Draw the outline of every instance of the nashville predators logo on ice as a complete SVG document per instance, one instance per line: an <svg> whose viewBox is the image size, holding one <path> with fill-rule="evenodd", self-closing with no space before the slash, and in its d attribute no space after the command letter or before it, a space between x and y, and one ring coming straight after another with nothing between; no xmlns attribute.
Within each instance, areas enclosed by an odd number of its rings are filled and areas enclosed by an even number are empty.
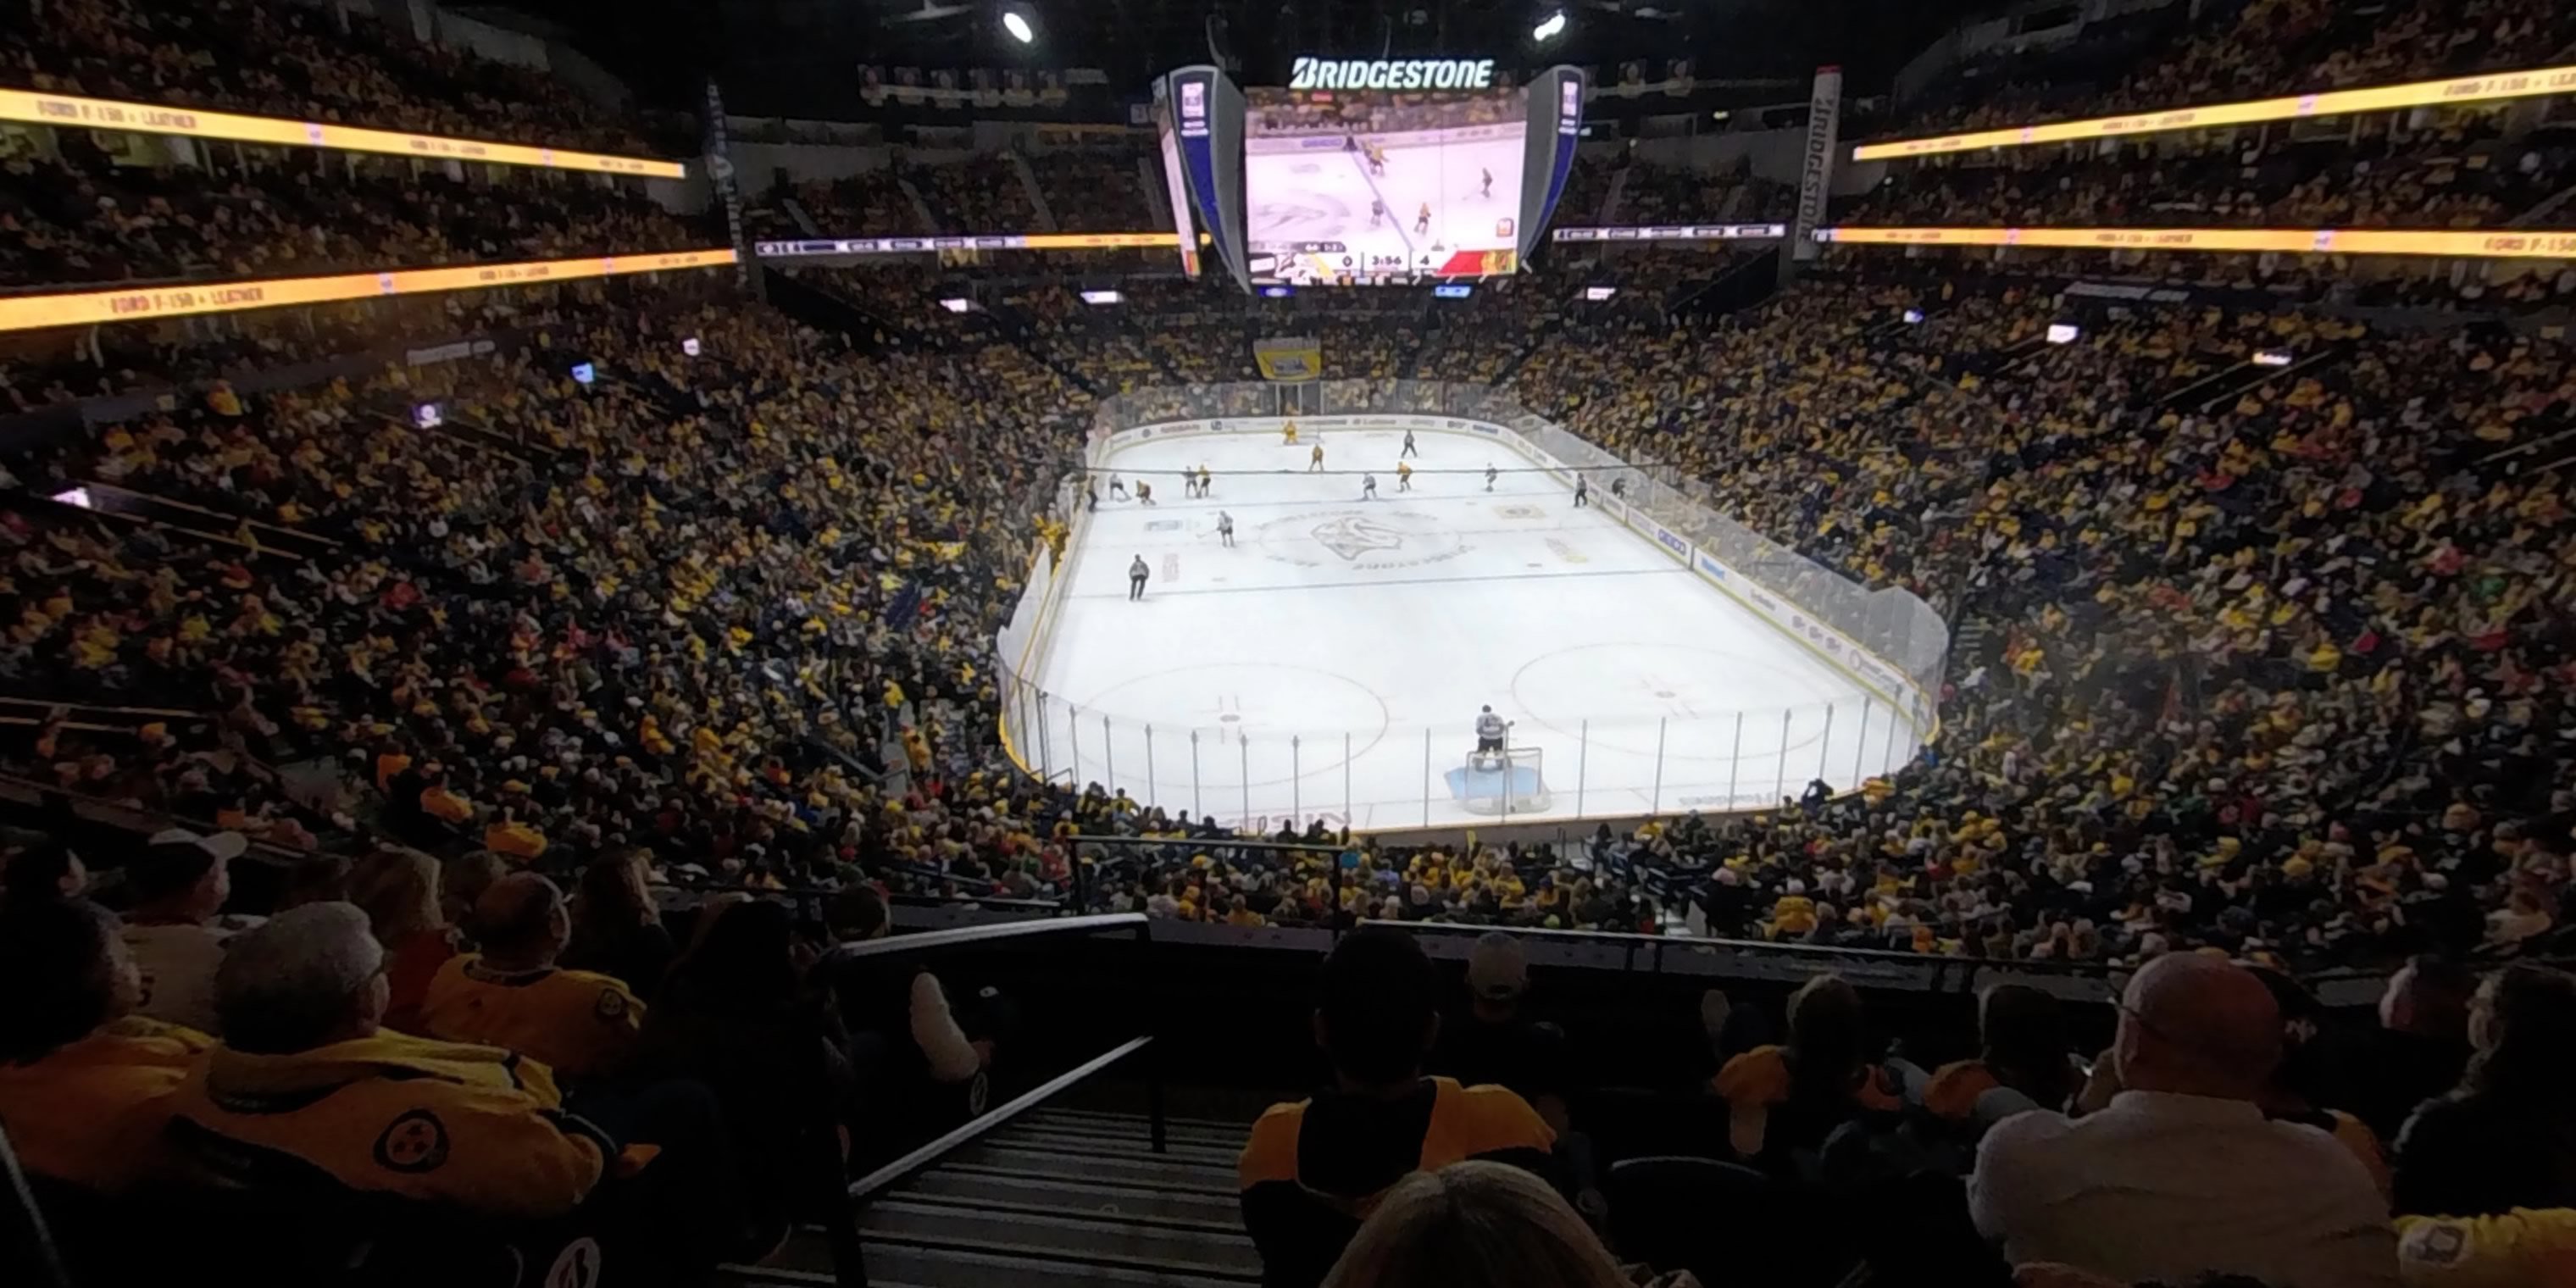
<svg viewBox="0 0 2576 1288"><path fill-rule="evenodd" d="M1371 551L1400 549L1404 544L1404 534L1368 518L1360 517L1343 517L1329 521L1313 530L1315 538L1346 561L1356 561Z"/></svg>
<svg viewBox="0 0 2576 1288"><path fill-rule="evenodd" d="M1289 515L1266 523L1257 532L1259 547L1273 559L1307 567L1345 566L1362 571L1410 568L1459 557L1470 549L1447 523L1428 513L1372 508Z"/></svg>

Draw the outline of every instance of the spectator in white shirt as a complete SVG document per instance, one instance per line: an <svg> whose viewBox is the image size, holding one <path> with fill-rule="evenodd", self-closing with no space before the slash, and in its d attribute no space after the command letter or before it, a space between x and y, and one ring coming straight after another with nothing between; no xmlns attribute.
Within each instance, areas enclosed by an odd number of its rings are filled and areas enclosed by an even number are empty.
<svg viewBox="0 0 2576 1288"><path fill-rule="evenodd" d="M2266 1120L2256 1101L2281 1056L2282 1024L2272 996L2251 972L2214 957L2187 953L2151 961L2127 985L2112 1059L2121 1089L2100 1112L2074 1121L2054 1112L2027 1112L1996 1124L1983 1140L1968 1193L1979 1230L2002 1242L2010 1261L2061 1263L2120 1281L2187 1282L2208 1273L2247 1275L2275 1288L2394 1288L2400 1281L2388 1207L2360 1162L2322 1130Z"/></svg>
<svg viewBox="0 0 2576 1288"><path fill-rule="evenodd" d="M124 879L129 901L122 934L130 956L142 976L144 995L138 1010L142 1015L216 1036L222 1031L214 1000L214 975L223 958L226 939L257 921L218 921L218 915L230 892L229 863L246 850L246 838L230 830L203 836L177 828L154 834L146 848L126 865Z"/></svg>

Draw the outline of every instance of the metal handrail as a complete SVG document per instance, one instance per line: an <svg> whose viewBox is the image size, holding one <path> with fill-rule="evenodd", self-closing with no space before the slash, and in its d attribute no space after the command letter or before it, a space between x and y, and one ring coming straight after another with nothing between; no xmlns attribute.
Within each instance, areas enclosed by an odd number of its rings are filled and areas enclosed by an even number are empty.
<svg viewBox="0 0 2576 1288"><path fill-rule="evenodd" d="M838 944L827 955L827 960L894 955L1015 939L1057 935L1089 934L1113 930L1134 930L1141 940L1151 940L1151 919L1143 913L1109 913L938 930Z"/></svg>
<svg viewBox="0 0 2576 1288"><path fill-rule="evenodd" d="M1151 1045L1154 1034L1146 1033L1057 1076L1004 1105L987 1112L860 1178L830 1198L824 1222L836 1288L866 1288L868 1281L863 1247L854 1206L1114 1063ZM825 955L824 962L971 946L1021 938L1132 931L1140 942L1151 942L1152 920L1142 913L1119 913L1014 922L895 936L838 945ZM1150 1148L1157 1156L1168 1152L1164 1089L1159 1065L1149 1059L1146 1068ZM833 1120L819 1138L832 1140L840 1124Z"/></svg>
<svg viewBox="0 0 2576 1288"><path fill-rule="evenodd" d="M945 1155L977 1139L1085 1079L1153 1043L1152 1036L1139 1036L1071 1069L1007 1103L990 1110L849 1184L848 1193L852 1200L864 1200L918 1172Z"/></svg>

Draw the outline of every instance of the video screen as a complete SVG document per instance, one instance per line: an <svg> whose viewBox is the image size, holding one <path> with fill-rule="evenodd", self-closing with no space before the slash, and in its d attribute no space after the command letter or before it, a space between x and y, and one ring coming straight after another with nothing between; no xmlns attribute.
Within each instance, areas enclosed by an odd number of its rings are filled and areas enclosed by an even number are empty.
<svg viewBox="0 0 2576 1288"><path fill-rule="evenodd" d="M1255 283L1375 285L1516 272L1527 112L1524 88L1450 92L1246 89L1244 172L1247 266Z"/></svg>

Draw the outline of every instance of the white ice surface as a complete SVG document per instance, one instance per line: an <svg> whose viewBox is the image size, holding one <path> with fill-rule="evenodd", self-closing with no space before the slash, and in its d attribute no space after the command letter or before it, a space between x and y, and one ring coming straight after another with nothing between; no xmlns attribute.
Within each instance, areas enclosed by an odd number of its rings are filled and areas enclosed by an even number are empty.
<svg viewBox="0 0 2576 1288"><path fill-rule="evenodd" d="M1157 505L1111 500L1107 480L1072 553L1065 599L1033 669L1044 695L1042 729L1019 739L1032 769L1124 789L1140 800L1235 822L1321 817L1367 830L1467 821L1444 776L1461 767L1483 704L1516 723L1510 744L1541 751L1553 818L1760 806L1822 777L1839 789L1910 759L1915 739L1890 706L1596 508L1573 509L1570 490L1491 439L1421 431L1413 491L1396 490L1400 431L1337 428L1285 447L1276 432L1150 440L1127 447L1107 463L1128 485L1150 479ZM1321 434L1331 471L1375 471L1380 499L1363 502L1357 473L1307 474L1309 447ZM1217 475L1211 500L1185 499L1178 471L1204 464ZM1141 553L1153 572L1145 600L1128 602L1128 568ZM1220 508L1234 516L1236 548L1222 548L1215 530ZM1489 463L1505 471L1489 495L1481 474Z"/></svg>
<svg viewBox="0 0 2576 1288"><path fill-rule="evenodd" d="M1294 242L1340 241L1351 249L1354 273L1366 273L1388 256L1408 271L1420 268L1420 256L1431 254L1436 265L1452 251L1516 249L1524 150L1521 138L1407 147L1401 135L1389 135L1385 176L1370 176L1363 155L1334 149L1302 154L1253 153L1246 156L1247 244L1252 251L1285 254ZM1375 230L1368 225L1372 199L1382 195L1389 215ZM1433 209L1429 234L1416 234L1414 222L1424 201ZM1482 196L1482 170L1494 175L1492 196ZM1511 220L1513 232L1502 232L1501 220Z"/></svg>

